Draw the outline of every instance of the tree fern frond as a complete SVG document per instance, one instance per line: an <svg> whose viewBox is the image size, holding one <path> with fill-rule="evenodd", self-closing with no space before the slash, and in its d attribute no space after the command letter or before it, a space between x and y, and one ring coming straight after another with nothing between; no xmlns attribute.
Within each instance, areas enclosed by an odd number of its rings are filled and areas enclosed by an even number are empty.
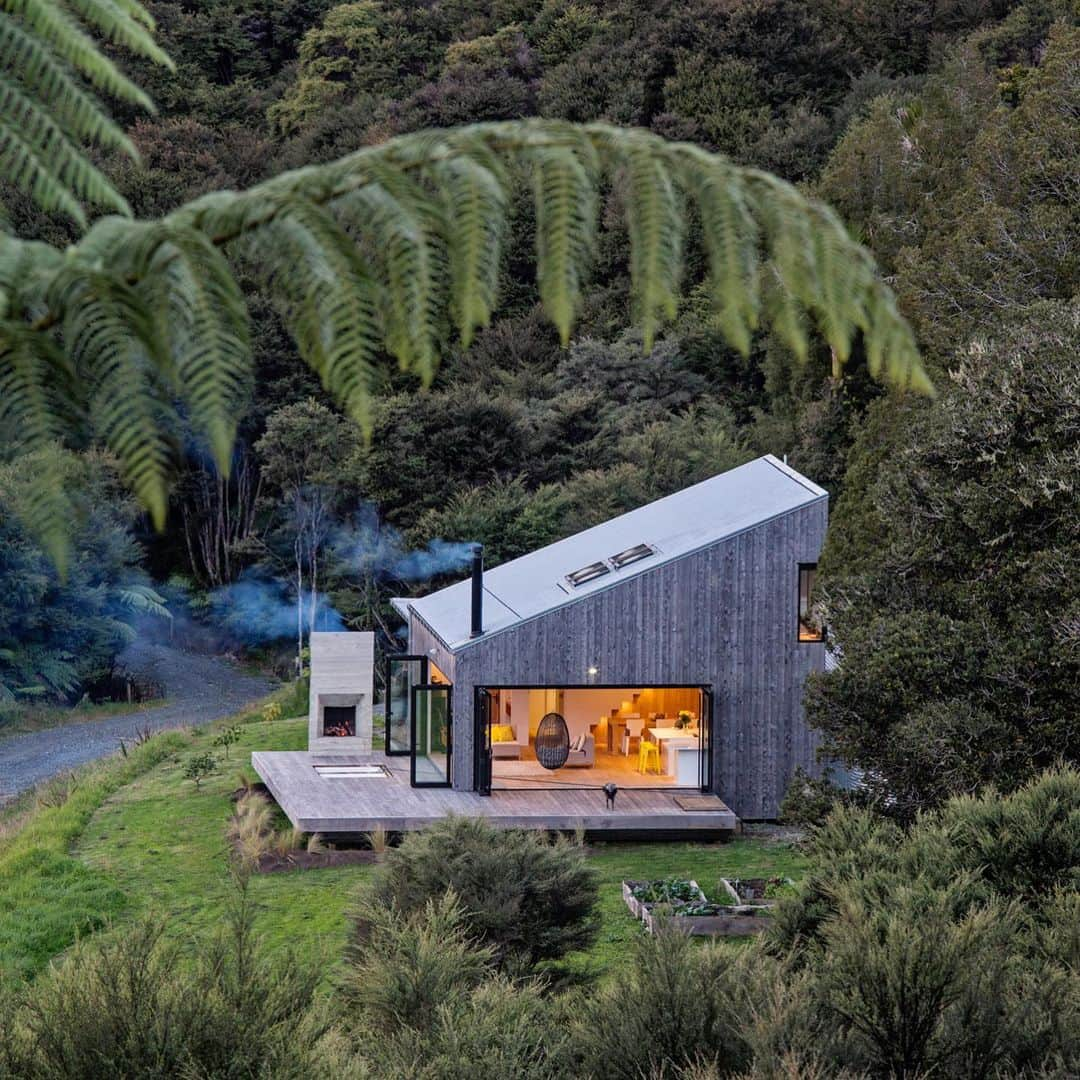
<svg viewBox="0 0 1080 1080"><path fill-rule="evenodd" d="M398 360L402 370L416 372L426 384L434 378L441 327L440 302L444 294L448 258L439 227L438 209L421 186L398 173L383 167L372 170L376 180L334 201L334 214L343 221L362 248L369 263L378 269L384 288L384 321L387 346Z"/></svg>
<svg viewBox="0 0 1080 1080"><path fill-rule="evenodd" d="M118 99L126 101L152 112L154 106L147 94L124 75L117 65L102 52L90 35L86 33L64 5L56 0L0 0L0 7L20 19L25 27L39 39L58 58L69 65L94 87Z"/></svg>
<svg viewBox="0 0 1080 1080"><path fill-rule="evenodd" d="M685 220L675 179L663 146L631 132L631 137L612 139L612 147L625 174L626 183L625 212L631 246L631 280L638 320L641 324L646 350L650 349L660 322L674 318L677 308L681 274Z"/></svg>
<svg viewBox="0 0 1080 1080"><path fill-rule="evenodd" d="M27 142L9 122L0 121L0 175L17 187L28 193L41 208L47 211L65 213L82 226L86 220L82 207L77 199L32 145Z"/></svg>
<svg viewBox="0 0 1080 1080"><path fill-rule="evenodd" d="M85 205L95 205L128 214L127 203L86 156L84 144L97 142L137 157L133 143L106 114L93 92L88 92L80 83L153 112L151 99L100 49L92 33L138 56L171 68L173 63L152 38L153 20L137 0L0 0L0 69L4 77L0 92L0 163L6 179L28 194L44 209L63 213L85 227Z"/></svg>
<svg viewBox="0 0 1080 1080"><path fill-rule="evenodd" d="M701 217L703 238L709 259L709 286L720 326L731 344L745 356L749 353L752 335L758 324L761 302L759 283L759 225L752 212L737 172L729 163L696 147L676 146L672 152L683 158L687 185Z"/></svg>
<svg viewBox="0 0 1080 1080"><path fill-rule="evenodd" d="M64 0L67 6L86 24L110 42L120 46L132 53L173 70L174 64L165 52L155 42L152 35L154 27L153 19L145 9L129 0Z"/></svg>
<svg viewBox="0 0 1080 1080"><path fill-rule="evenodd" d="M136 148L120 126L113 121L96 100L82 89L63 64L57 61L42 43L25 32L14 19L0 11L0 69L19 84L54 117L55 121L73 138L119 149L133 157L137 156Z"/></svg>
<svg viewBox="0 0 1080 1080"><path fill-rule="evenodd" d="M166 392L172 377L171 364L159 338L153 316L135 288L100 270L71 264L60 270L50 289L50 302L64 308L62 335L76 373L85 385L87 412L103 442L115 454L122 477L148 511L157 529L164 526L169 485L176 459L176 448L170 425Z"/></svg>
<svg viewBox="0 0 1080 1080"><path fill-rule="evenodd" d="M136 584L118 587L115 592L115 596L120 605L139 614L147 614L166 619L172 619L172 614L169 610L163 597L149 586Z"/></svg>
<svg viewBox="0 0 1080 1080"><path fill-rule="evenodd" d="M271 285L277 287L302 356L319 375L325 388L367 433L371 428L371 392L374 379L374 360L382 338L379 291L353 244L326 210L298 201L289 204L273 222L254 236L257 257L269 271Z"/></svg>
<svg viewBox="0 0 1080 1080"><path fill-rule="evenodd" d="M0 423L18 433L21 449L30 452L61 442L65 434L63 422L64 408L60 399L66 390L70 394L70 371L62 351L51 338L35 333L24 324L5 320L0 323ZM20 515L32 533L41 539L61 574L65 573L71 556L70 529L72 502L63 484L45 481L29 489Z"/></svg>
<svg viewBox="0 0 1080 1080"><path fill-rule="evenodd" d="M453 314L463 345L468 347L476 329L488 326L496 302L502 237L506 223L507 192L497 171L491 167L491 161L479 161L472 153L452 155L434 162L431 171L444 201L444 225L449 258L450 290Z"/></svg>
<svg viewBox="0 0 1080 1080"><path fill-rule="evenodd" d="M113 187L103 173L94 166L51 118L49 113L4 75L0 74L0 132L16 136L34 152L43 171L56 181L60 191L71 194L76 211L81 215L80 202L91 203L126 214L131 212L128 203Z"/></svg>
<svg viewBox="0 0 1080 1080"><path fill-rule="evenodd" d="M567 345L580 302L582 283L594 256L597 224L597 205L595 168L589 169L575 150L565 147L537 147L528 159L532 168L537 229L537 272L542 302L559 333L563 346Z"/></svg>
<svg viewBox="0 0 1080 1080"><path fill-rule="evenodd" d="M758 322L768 322L801 360L807 356L813 332L822 333L842 363L856 334L863 335L871 373L900 386L931 392L910 330L867 251L853 241L832 212L781 180L691 146L605 125L538 120L476 125L450 132L423 132L362 149L330 165L301 168L244 191L208 194L153 224L106 218L66 252L0 239L0 318L67 351L81 380L72 403L91 414L133 489L160 523L172 450L165 390L181 397L225 464L250 362L247 326L234 265L242 261L266 275L268 289L281 304L302 356L348 413L367 428L379 357L387 348L404 368L430 381L444 328L454 323L465 342L491 319L496 303L501 240L513 182L531 174L537 219L538 285L545 308L565 340L574 317L595 234L595 202L606 184L620 189L629 233L635 307L647 340L677 311L683 268L685 203L698 210L719 326L732 345L746 351ZM47 414L39 430L62 430L55 404L34 394L22 389L23 409ZM0 349L0 378L18 378L19 357Z"/></svg>

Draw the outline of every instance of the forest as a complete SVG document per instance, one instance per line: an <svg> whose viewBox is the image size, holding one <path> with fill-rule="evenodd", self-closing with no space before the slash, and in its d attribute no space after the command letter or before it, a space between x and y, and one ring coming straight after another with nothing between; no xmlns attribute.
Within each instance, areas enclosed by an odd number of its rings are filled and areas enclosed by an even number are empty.
<svg viewBox="0 0 1080 1080"><path fill-rule="evenodd" d="M534 117L635 125L776 173L829 203L879 261L916 335L935 395L903 392L872 378L860 345L843 368L823 336L812 337L804 361L775 330L757 333L744 354L729 345L701 291L690 289L648 350L633 319L627 240L613 188L572 338L565 347L541 310L531 266L535 227L525 191L511 208L494 318L467 349L448 338L437 377L427 388L385 355L375 365L369 433L348 421L298 354L279 302L254 278L243 283L253 315L254 368L227 481L194 428L175 432L178 474L163 532L152 527L87 429L59 465L79 488L75 558L65 579L21 518L42 461L15 455L0 470L0 572L8 586L0 605L0 681L10 709L27 700L71 702L105 685L134 622L194 634L212 621L219 647L257 652L287 672L307 630L377 625L385 647L400 629L387 601L460 571L467 542L483 542L491 566L768 451L782 456L831 492L830 528L818 590L823 619L847 660L840 677L813 687L807 709L836 759L867 770L909 810L993 780L1010 783L1079 750L1073 718L1080 704L1077 469L1080 414L1077 291L1080 31L1068 2L861 5L848 0L632 3L424 3L216 0L196 5L156 1L148 5L178 73L135 61L131 69L159 106L156 115L119 107L142 160L102 150L99 163L139 217L155 217L211 190L246 187L279 172L430 127ZM21 237L63 245L77 238L74 223L9 190L9 226Z"/></svg>
<svg viewBox="0 0 1080 1080"><path fill-rule="evenodd" d="M1080 11L1073 0L493 0L0 0L0 993L0 1079L125 1077L612 1080L1068 1079L1080 1072ZM474 809L341 838L303 830L254 764L257 756L310 756L309 639L315 630L375 630L380 658L404 641L395 599L461 579L477 542L494 566L769 453L829 491L828 531L805 611L824 662L801 696L824 775L794 774L776 822L744 822L721 840L492 824L473 791L421 792ZM190 661L188 700L140 707L123 657L146 643ZM389 718L381 714L371 755L306 784L389 784ZM697 940L676 927L731 914L760 887L753 940ZM621 800L655 795L645 763Z"/></svg>

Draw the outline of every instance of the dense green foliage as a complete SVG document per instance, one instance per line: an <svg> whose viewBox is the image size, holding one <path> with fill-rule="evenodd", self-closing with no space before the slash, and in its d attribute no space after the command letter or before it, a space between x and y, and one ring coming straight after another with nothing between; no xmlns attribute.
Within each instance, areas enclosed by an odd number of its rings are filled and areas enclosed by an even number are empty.
<svg viewBox="0 0 1080 1080"><path fill-rule="evenodd" d="M272 957L255 933L254 879L233 883L228 917L213 946L182 953L171 945L172 920L153 931L140 927L80 946L73 956L26 987L11 989L0 1016L0 1076L94 1075L97 1061L124 1062L131 1076L154 1076L154 1060L209 1076L351 1076L437 1080L515 1076L547 1080L573 1075L596 1080L851 1077L1064 1078L1080 1067L1080 955L1076 931L1080 905L1080 772L1062 769L1042 775L1014 794L955 799L908 829L863 811L837 811L810 839L811 872L777 911L773 930L745 947L699 942L673 931L646 936L638 923L628 954L603 983L569 988L534 977L511 979L499 967L496 948L476 939L477 921L451 888L408 912L387 904L369 909L367 934L353 941L331 996L314 995L315 969L298 957ZM516 834L495 832L488 847L513 862L520 844Z"/></svg>
<svg viewBox="0 0 1080 1080"><path fill-rule="evenodd" d="M131 533L137 514L131 499L126 496L110 463L97 454L75 455L46 450L0 466L0 579L5 584L0 593L0 705L18 700L72 700L110 675L117 652L134 637L133 623L142 615L168 616L140 568L143 552ZM67 576L61 580L50 557L21 524L24 509L47 471L59 476L76 494L74 504L73 555Z"/></svg>
<svg viewBox="0 0 1080 1080"><path fill-rule="evenodd" d="M483 819L451 816L420 832L410 833L399 847L387 853L356 916L356 947L362 956L368 940L379 933L378 911L391 910L407 917L440 900L449 891L455 895L465 913L465 933L491 949L493 963L512 972L586 948L598 929L592 914L597 895L596 881L580 848L562 839L552 842L534 831L495 829Z"/></svg>
<svg viewBox="0 0 1080 1080"><path fill-rule="evenodd" d="M815 682L808 697L808 717L826 736L830 753L867 771L866 784L904 814L992 782L1009 789L1059 759L1080 760L1075 718L1080 712L1080 581L1080 365L1080 312L1066 304L1035 305L1016 326L1004 325L960 362L937 410L908 410L879 420L887 433L903 425L902 444L881 459L860 498L873 507L874 530L890 541L867 552L845 522L830 539L829 584L823 595L829 626L843 647L840 670Z"/></svg>

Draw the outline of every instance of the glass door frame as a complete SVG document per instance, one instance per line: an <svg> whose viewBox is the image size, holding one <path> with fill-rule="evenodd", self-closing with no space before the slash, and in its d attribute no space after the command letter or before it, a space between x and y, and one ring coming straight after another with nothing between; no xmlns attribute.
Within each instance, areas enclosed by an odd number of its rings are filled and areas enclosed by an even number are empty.
<svg viewBox="0 0 1080 1080"><path fill-rule="evenodd" d="M475 686L474 691L474 789L478 795L490 796L493 767L491 745L492 692L483 686Z"/></svg>
<svg viewBox="0 0 1080 1080"><path fill-rule="evenodd" d="M412 714L412 690L414 686L427 684L429 679L428 657L424 655L400 653L391 653L384 656L386 681L385 679L386 690L384 716L384 751L386 756L411 756L413 727ZM407 726L409 745L403 749L391 749L390 726L392 674L393 662L419 662L421 666L420 677L417 683L410 683L406 699L408 711Z"/></svg>
<svg viewBox="0 0 1080 1080"><path fill-rule="evenodd" d="M426 683L412 685L410 694L410 783L413 788L448 788L452 786L452 751L453 743L452 684L446 683ZM417 695L423 692L429 693L438 692L446 694L446 760L445 779L436 781L417 779Z"/></svg>
<svg viewBox="0 0 1080 1080"><path fill-rule="evenodd" d="M715 703L712 685L704 685L700 687L701 703L699 722L699 789L704 793L712 793L713 765L712 741L715 713Z"/></svg>

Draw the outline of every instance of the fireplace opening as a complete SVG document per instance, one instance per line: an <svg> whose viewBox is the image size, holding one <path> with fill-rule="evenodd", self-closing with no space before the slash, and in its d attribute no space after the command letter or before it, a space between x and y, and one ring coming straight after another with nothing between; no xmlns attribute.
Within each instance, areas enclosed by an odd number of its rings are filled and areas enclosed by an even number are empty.
<svg viewBox="0 0 1080 1080"><path fill-rule="evenodd" d="M332 706L326 705L323 709L323 736L328 737L356 737L356 706Z"/></svg>

